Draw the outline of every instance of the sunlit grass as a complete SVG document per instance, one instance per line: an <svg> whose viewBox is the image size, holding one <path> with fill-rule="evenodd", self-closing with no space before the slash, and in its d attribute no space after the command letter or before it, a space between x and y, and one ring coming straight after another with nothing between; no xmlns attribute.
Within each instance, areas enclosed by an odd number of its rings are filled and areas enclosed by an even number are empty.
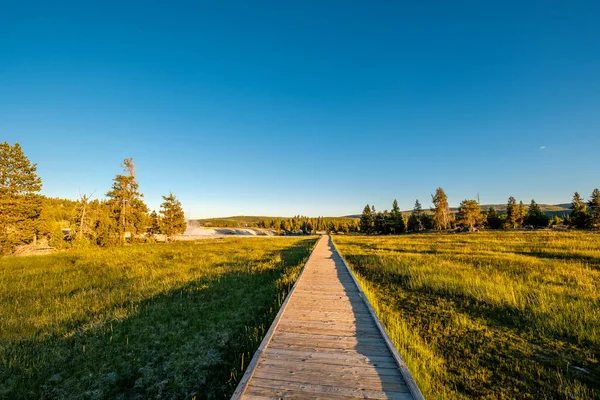
<svg viewBox="0 0 600 400"><path fill-rule="evenodd" d="M39 257L0 259L0 398L183 398L225 398L232 390L275 315L287 292L294 282L315 241L307 238L244 239L228 238L187 243L156 244L71 252Z"/></svg>
<svg viewBox="0 0 600 400"><path fill-rule="evenodd" d="M334 241L352 267L396 345L405 358L419 385L428 398L600 398L600 234L580 232L545 232L485 232L474 234L428 234L387 237L335 236Z"/></svg>

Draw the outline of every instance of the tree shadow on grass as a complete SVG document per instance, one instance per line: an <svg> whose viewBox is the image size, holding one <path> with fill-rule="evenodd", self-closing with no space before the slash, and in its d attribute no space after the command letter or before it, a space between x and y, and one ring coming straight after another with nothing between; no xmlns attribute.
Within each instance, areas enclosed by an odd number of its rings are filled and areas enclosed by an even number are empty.
<svg viewBox="0 0 600 400"><path fill-rule="evenodd" d="M589 256L580 254L570 254L551 252L529 252L521 251L519 252L511 252L511 253L545 259L559 260L568 261L575 261L583 263L589 265L592 269L600 270L600 257Z"/></svg>
<svg viewBox="0 0 600 400"><path fill-rule="evenodd" d="M576 380L600 394L599 376L600 370L596 361L600 357L600 353L592 343L579 343L573 338L544 334L519 310L513 307L493 305L479 301L471 296L460 296L422 290L407 290L409 295L394 305L404 310L403 314L417 323L421 332L431 336L426 339L435 341L448 362L448 369L461 376L457 388L467 395L476 397L489 395L489 382L518 398L527 393L535 393L552 399L560 395L559 388L565 382L572 383ZM455 317L466 315L473 325L455 326ZM435 329L431 331L428 326L446 327L444 337L436 337ZM558 375L563 381L557 380Z"/></svg>
<svg viewBox="0 0 600 400"><path fill-rule="evenodd" d="M206 398L227 398L237 382L231 376L231 370L244 369L239 360L242 353L252 353L262 339L277 311L281 298L290 287L281 287L277 280L291 267L298 265L308 256L313 238L276 253L281 254L282 262L273 268L249 272L231 271L212 279L202 279L194 281L129 306L129 315L123 320L88 328L79 327L70 337L50 337L43 340L24 340L18 343L0 342L0 354L4 360L0 372L0 398L13 399L38 398L87 399L121 398L126 399L159 398L165 399ZM14 360L10 365L6 360Z"/></svg>

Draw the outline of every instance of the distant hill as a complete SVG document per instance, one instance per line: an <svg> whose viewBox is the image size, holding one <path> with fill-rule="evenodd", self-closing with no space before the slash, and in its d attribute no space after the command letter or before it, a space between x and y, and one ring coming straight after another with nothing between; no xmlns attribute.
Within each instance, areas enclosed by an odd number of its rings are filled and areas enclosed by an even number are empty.
<svg viewBox="0 0 600 400"><path fill-rule="evenodd" d="M560 204L553 205L543 204L538 204L544 213L550 217L568 215L570 212L570 203L564 203ZM487 211L490 207L494 207L497 211L501 213L505 213L507 208L507 204L485 204L480 206L482 211ZM360 218L362 214L356 214L352 215L343 216L346 218ZM450 207L451 212L455 213L458 211L458 207ZM410 214L413 210L405 210L401 212L405 215ZM423 206L423 210L427 212L431 209L424 207ZM528 207L529 203L525 203L526 207Z"/></svg>
<svg viewBox="0 0 600 400"><path fill-rule="evenodd" d="M289 219L294 217L270 216L231 216L229 217L224 217L200 219L196 220L198 224L204 227L216 227L239 228L246 228L257 227L261 222L279 219ZM320 217L325 220L335 220L338 222L350 222L342 220L351 218L343 217ZM318 217L309 217L315 221Z"/></svg>
<svg viewBox="0 0 600 400"><path fill-rule="evenodd" d="M259 221L266 219L274 219L279 217L257 216L232 216L228 217L211 218L203 219L197 219L198 223L203 226L226 227L252 227L257 225Z"/></svg>

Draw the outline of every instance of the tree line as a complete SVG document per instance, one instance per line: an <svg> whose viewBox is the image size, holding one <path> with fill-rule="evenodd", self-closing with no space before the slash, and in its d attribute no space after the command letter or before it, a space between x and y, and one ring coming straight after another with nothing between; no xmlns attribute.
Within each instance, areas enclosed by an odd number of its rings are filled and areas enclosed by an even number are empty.
<svg viewBox="0 0 600 400"><path fill-rule="evenodd" d="M51 246L59 248L88 245L113 246L136 240L147 240L153 234L163 234L168 237L185 232L186 227L185 216L179 200L171 193L163 197L163 202L158 213L149 210L143 199L136 177L135 164L132 158L125 159L121 165L123 172L114 177L111 188L106 194L106 199L91 199L91 195L83 194L78 201L48 198L40 194L43 180L37 175L37 164L31 163L18 143L11 145L5 142L0 144L0 253L11 253L17 246L45 239Z"/></svg>
<svg viewBox="0 0 600 400"><path fill-rule="evenodd" d="M493 206L482 212L479 202L473 199L467 199L463 200L455 213L451 212L446 194L442 188L437 188L435 193L431 195L433 207L426 213L418 199L407 218L400 212L396 199L392 205L391 211L376 212L375 207L368 204L364 207L359 224L360 232L368 234L393 234L431 230L438 230L459 229L472 230L481 228L496 229L513 229L526 227L537 228L545 228L549 226L563 225L568 227L582 229L600 229L600 193L599 189L594 189L588 201L584 201L578 192L575 192L570 207L570 214L564 218L556 217L550 219L533 199L527 207L521 200L518 204L514 197L508 197L506 212L499 213Z"/></svg>
<svg viewBox="0 0 600 400"><path fill-rule="evenodd" d="M318 217L314 218L303 216L295 216L291 218L268 218L262 219L257 223L257 227L267 229L271 229L285 233L290 233L301 232L305 234L309 234L318 231L325 231L335 233L359 232L359 224L358 220L354 218L334 217Z"/></svg>

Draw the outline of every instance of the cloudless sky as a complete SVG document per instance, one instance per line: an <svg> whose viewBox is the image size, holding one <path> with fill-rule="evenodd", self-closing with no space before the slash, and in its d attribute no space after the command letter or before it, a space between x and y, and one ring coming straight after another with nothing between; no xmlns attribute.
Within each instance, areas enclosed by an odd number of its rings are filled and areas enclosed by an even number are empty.
<svg viewBox="0 0 600 400"><path fill-rule="evenodd" d="M505 203L509 196L546 203L568 202L577 189L587 198L600 179L600 2L555 1L296 1L24 1L0 0L0 141L19 142L43 179L43 194L74 199L84 192L103 199L124 157L135 158L140 186L151 209L158 209L162 195L172 191L194 217L238 215L341 215L359 213L367 202L383 210L397 197L402 209L410 209L418 197L426 208L437 186L445 188L452 206L480 194L481 203Z"/></svg>

